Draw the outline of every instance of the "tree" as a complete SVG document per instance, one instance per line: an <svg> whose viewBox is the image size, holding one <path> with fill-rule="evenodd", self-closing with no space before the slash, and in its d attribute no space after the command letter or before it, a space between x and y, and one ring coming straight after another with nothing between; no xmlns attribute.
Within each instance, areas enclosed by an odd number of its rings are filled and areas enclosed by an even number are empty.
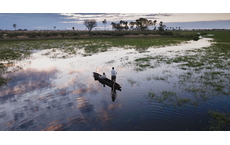
<svg viewBox="0 0 230 145"><path fill-rule="evenodd" d="M131 29L133 29L135 25L135 22L130 22L129 24Z"/></svg>
<svg viewBox="0 0 230 145"><path fill-rule="evenodd" d="M154 28L155 26L154 30L156 30L156 25L157 21L155 19L153 22Z"/></svg>
<svg viewBox="0 0 230 145"><path fill-rule="evenodd" d="M73 30L76 28L72 27Z"/></svg>
<svg viewBox="0 0 230 145"><path fill-rule="evenodd" d="M116 23L112 22L111 24L113 29L121 31L121 30L125 29L125 30L129 29L128 24L128 22L127 21L123 21L121 19L119 23Z"/></svg>
<svg viewBox="0 0 230 145"><path fill-rule="evenodd" d="M133 29L133 26L136 26L136 29L139 30L144 31L142 30L147 30L149 25L150 26L153 24L152 21L147 20L149 19L143 18L139 18L138 20L137 18L135 22L130 22L130 25Z"/></svg>
<svg viewBox="0 0 230 145"><path fill-rule="evenodd" d="M150 26L153 26L153 24L152 20L148 20Z"/></svg>
<svg viewBox="0 0 230 145"><path fill-rule="evenodd" d="M56 29L56 26L54 26L54 29Z"/></svg>
<svg viewBox="0 0 230 145"><path fill-rule="evenodd" d="M107 22L105 18L104 21L101 22L105 25L105 29L106 31L106 26Z"/></svg>
<svg viewBox="0 0 230 145"><path fill-rule="evenodd" d="M14 22L13 26L16 32L16 24Z"/></svg>
<svg viewBox="0 0 230 145"><path fill-rule="evenodd" d="M95 19L91 19L89 20L84 20L84 24L87 28L89 30L89 34L93 28L97 26L97 23Z"/></svg>
<svg viewBox="0 0 230 145"><path fill-rule="evenodd" d="M159 24L159 28L158 26L159 31L164 31L164 30L166 26L165 24L164 26L162 20Z"/></svg>

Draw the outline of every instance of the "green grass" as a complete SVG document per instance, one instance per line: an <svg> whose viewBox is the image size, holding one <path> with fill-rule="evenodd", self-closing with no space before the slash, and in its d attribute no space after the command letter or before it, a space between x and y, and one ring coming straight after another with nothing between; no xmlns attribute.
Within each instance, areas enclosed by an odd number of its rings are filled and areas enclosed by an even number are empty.
<svg viewBox="0 0 230 145"><path fill-rule="evenodd" d="M13 31L15 32L9 31L3 31L1 32L0 39L3 39L3 35L4 33L7 37L8 38L12 38L16 39L20 37L17 36L26 36L29 38L37 39L46 38L74 38L79 39L87 37L112 37L117 37L133 35L135 36L142 35L140 36L157 35L168 36L182 38L195 39L193 40L198 39L197 33L196 33L192 31L187 32L179 31L152 31L149 30L145 31L92 31L91 36L89 35L88 31Z"/></svg>
<svg viewBox="0 0 230 145"><path fill-rule="evenodd" d="M13 49L0 49L0 60L6 61L7 60L20 60L24 58L27 58L31 53L28 51Z"/></svg>
<svg viewBox="0 0 230 145"><path fill-rule="evenodd" d="M98 38L76 39L71 39L49 40L35 40L13 41L2 41L1 44L1 48L8 48L19 49L30 50L39 49L39 50L56 48L69 49L70 47L77 48L81 49L84 48L86 49L87 53L96 53L102 51L100 50L105 51L109 48L114 47L120 47L128 49L133 48L139 50L139 49L144 50L150 47L155 47L171 45L176 45L190 39L182 38L176 38L164 36L162 37L158 38L123 38L119 37L111 38Z"/></svg>

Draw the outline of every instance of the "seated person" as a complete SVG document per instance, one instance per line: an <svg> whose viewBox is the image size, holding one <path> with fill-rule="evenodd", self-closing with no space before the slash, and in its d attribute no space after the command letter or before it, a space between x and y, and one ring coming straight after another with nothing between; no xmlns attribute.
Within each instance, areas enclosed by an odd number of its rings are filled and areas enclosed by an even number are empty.
<svg viewBox="0 0 230 145"><path fill-rule="evenodd" d="M105 79L106 77L105 73L104 72L102 76L100 76L100 79Z"/></svg>

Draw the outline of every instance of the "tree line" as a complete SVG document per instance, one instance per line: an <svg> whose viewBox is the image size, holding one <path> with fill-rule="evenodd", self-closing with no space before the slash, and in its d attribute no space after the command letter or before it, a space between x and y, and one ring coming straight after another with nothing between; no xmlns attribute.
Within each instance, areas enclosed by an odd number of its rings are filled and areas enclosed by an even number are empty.
<svg viewBox="0 0 230 145"><path fill-rule="evenodd" d="M154 21L146 19L147 18L138 18L140 19L136 19L136 21L132 21L128 23L128 21L119 20L121 21L117 23L113 22L111 22L112 28L114 30L122 31L123 30L141 30L139 31L149 30L149 27L154 27L153 30L157 30L156 23L157 25L157 21L155 19ZM84 20L84 24L87 28L90 33L93 28L97 27L97 21L95 19L91 19L89 20ZM158 31L164 31L166 27L166 24L165 26L161 20L159 23ZM106 30L106 26L107 22L105 18L102 22L105 26L105 30Z"/></svg>
<svg viewBox="0 0 230 145"><path fill-rule="evenodd" d="M156 24L157 26L157 22L155 19L154 21L146 19L147 18L138 18L140 19L136 19L136 21L132 21L128 23L127 21L120 20L120 22L116 23L115 22L111 22L112 28L114 30L122 31L123 30L141 30L139 31L149 30L150 27L153 27L153 30L157 30ZM97 21L94 19L86 19L88 20L84 20L83 24L85 25L89 32L89 33L91 32L93 28L97 27ZM165 26L161 20L159 23L158 31L164 31L166 28L166 24ZM102 22L105 26L105 30L106 30L106 26L107 22L105 18ZM17 26L14 22L13 26L16 32L16 28ZM72 30L75 30L75 27L72 27ZM54 30L56 30L56 26L54 26ZM180 27L178 27L179 29L180 31ZM171 30L175 30L174 28ZM167 28L169 28L168 26Z"/></svg>

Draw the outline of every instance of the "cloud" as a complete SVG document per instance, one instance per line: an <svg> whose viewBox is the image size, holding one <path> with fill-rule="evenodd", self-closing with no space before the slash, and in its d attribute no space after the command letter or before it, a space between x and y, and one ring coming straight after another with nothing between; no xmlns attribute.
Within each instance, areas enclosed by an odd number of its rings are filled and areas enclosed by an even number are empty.
<svg viewBox="0 0 230 145"><path fill-rule="evenodd" d="M172 16L172 14L166 14L168 13L164 14L158 13L160 14L151 14L143 15L149 17L155 16L153 17L160 16Z"/></svg>
<svg viewBox="0 0 230 145"><path fill-rule="evenodd" d="M134 13L92 13L86 14L88 13L80 14L82 13L77 14L73 13L62 13L59 15L63 16L61 18L66 20L67 21L62 21L59 23L73 23L82 24L85 19L95 19L99 22L104 20L105 18L107 21L108 22L114 22L122 20L129 21L133 21L141 17L143 17L149 19L159 19L161 17L168 17L173 15L171 14L152 14Z"/></svg>
<svg viewBox="0 0 230 145"><path fill-rule="evenodd" d="M182 29L224 29L222 28L228 29L229 27L230 20L222 20L220 21L202 21L186 22L167 22L164 24L168 27L180 27Z"/></svg>
<svg viewBox="0 0 230 145"><path fill-rule="evenodd" d="M79 24L83 24L83 21L62 21L58 23L70 23ZM72 29L72 28L71 27L71 29Z"/></svg>

